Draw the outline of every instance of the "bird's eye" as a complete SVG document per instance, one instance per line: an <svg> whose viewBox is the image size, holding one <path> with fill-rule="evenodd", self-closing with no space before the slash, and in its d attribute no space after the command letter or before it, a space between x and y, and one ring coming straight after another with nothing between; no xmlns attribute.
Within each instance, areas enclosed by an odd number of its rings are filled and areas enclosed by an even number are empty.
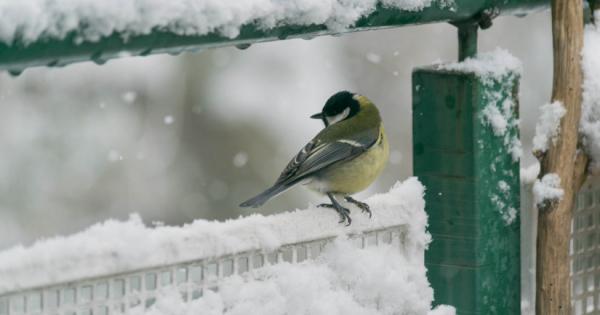
<svg viewBox="0 0 600 315"><path fill-rule="evenodd" d="M348 117L351 108L347 107L340 113L335 115L329 116L326 117L329 126L335 123L343 120Z"/></svg>

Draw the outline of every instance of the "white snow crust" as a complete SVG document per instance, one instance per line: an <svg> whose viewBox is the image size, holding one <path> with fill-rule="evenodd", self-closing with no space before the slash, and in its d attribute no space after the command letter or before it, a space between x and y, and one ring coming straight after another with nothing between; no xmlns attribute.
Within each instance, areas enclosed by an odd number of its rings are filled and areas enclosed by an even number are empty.
<svg viewBox="0 0 600 315"><path fill-rule="evenodd" d="M476 58L468 58L462 62L446 63L439 64L437 68L444 70L452 71L471 72L476 74L483 79L488 79L492 80L496 78L500 78L515 74L521 75L523 69L521 61L506 50L497 47L495 50L488 52L478 54Z"/></svg>
<svg viewBox="0 0 600 315"><path fill-rule="evenodd" d="M556 101L549 104L541 105L541 114L540 119L536 125L536 131L533 140L533 151L545 152L548 148L549 142L555 140L559 133L560 119L566 114L566 110L560 101Z"/></svg>
<svg viewBox="0 0 600 315"><path fill-rule="evenodd" d="M198 220L180 227L160 225L146 226L138 215L132 215L128 221L111 220L97 224L77 234L40 240L30 246L16 246L0 253L0 293L27 288L72 281L79 279L112 274L185 261L215 257L251 250L271 251L285 244L293 243L398 225L407 225L406 246L414 249L406 255L422 257L424 249L430 241L430 235L426 233L427 217L424 211L424 188L416 178L410 178L402 182L398 182L386 193L372 196L367 201L372 207L373 215L371 219L353 207L353 224L348 227L338 223L339 217L334 211L312 206L305 210L299 210L270 216L254 215L224 222Z"/></svg>
<svg viewBox="0 0 600 315"><path fill-rule="evenodd" d="M545 175L539 180L534 181L533 190L534 201L537 206L542 205L545 201L561 200L564 194L564 191L561 186L561 179L556 173L550 173Z"/></svg>
<svg viewBox="0 0 600 315"><path fill-rule="evenodd" d="M156 29L167 30L180 35L205 35L209 33L216 33L231 38L238 37L242 25L255 24L261 29L268 29L283 25L293 25L304 26L314 24L323 24L335 31L342 30L353 25L360 18L372 13L378 4L407 11L420 11L438 1L442 7L453 8L453 0L289 0L284 1L272 0L145 0L70 0L66 1L44 0L2 0L0 4L0 42L11 44L16 38L27 45L42 38L64 39L71 32L77 32L76 42L95 41L117 32L126 38L130 36L148 34Z"/></svg>
<svg viewBox="0 0 600 315"><path fill-rule="evenodd" d="M582 53L582 65L584 78L583 89L583 93L582 114L580 122L580 131L583 136L583 141L587 152L590 156L592 161L591 166L594 171L600 170L600 27L596 25L588 25L585 30L584 39L584 47ZM600 13L596 12L596 20L600 20Z"/></svg>

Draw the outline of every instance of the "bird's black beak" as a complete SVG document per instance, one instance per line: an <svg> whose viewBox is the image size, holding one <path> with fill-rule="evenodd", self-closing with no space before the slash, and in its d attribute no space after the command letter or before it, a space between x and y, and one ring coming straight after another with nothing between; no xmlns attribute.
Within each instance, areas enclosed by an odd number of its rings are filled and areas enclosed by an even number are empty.
<svg viewBox="0 0 600 315"><path fill-rule="evenodd" d="M318 113L316 114L315 114L311 116L310 117L310 118L315 119L323 119L323 115L322 113Z"/></svg>

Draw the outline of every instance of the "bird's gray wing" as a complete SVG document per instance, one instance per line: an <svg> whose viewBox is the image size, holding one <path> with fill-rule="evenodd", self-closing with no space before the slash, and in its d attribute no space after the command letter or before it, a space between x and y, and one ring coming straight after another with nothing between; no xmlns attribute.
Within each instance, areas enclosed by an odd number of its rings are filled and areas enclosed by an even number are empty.
<svg viewBox="0 0 600 315"><path fill-rule="evenodd" d="M347 138L329 142L322 142L315 138L304 147L288 164L281 174L276 183L289 183L298 181L328 166L338 162L354 158L367 150L376 143L379 135L379 130L375 129L359 133Z"/></svg>

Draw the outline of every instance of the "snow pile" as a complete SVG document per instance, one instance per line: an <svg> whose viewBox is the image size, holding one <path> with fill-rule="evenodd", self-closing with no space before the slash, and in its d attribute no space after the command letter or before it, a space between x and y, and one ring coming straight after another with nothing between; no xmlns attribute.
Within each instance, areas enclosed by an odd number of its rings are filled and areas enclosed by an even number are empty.
<svg viewBox="0 0 600 315"><path fill-rule="evenodd" d="M251 250L273 250L285 244L336 236L399 225L407 225L406 245L412 252L408 256L421 256L431 237L425 230L427 217L424 211L424 188L416 178L410 178L403 182L395 184L388 193L372 196L367 201L374 211L372 219L351 207L353 222L350 228L338 223L339 217L333 210L313 207L266 217L257 214L235 220L216 222L197 220L181 227L156 225L146 227L136 214L124 222L111 220L91 227L84 231L70 236L41 240L29 247L17 246L0 253L0 293L37 286L59 283L185 261L215 257Z"/></svg>
<svg viewBox="0 0 600 315"><path fill-rule="evenodd" d="M592 160L592 168L596 169L600 168L600 70L600 27L596 25L588 25L585 30L584 39L584 47L582 53L582 65L584 78L583 89L582 117L580 123L580 131L583 135L583 139L586 149ZM600 13L596 13L596 19L600 21Z"/></svg>
<svg viewBox="0 0 600 315"><path fill-rule="evenodd" d="M552 103L543 105L541 108L541 114L540 119L536 125L536 131L533 140L533 152L545 152L548 148L549 142L554 141L558 135L561 118L566 114L566 110L560 101L556 101Z"/></svg>
<svg viewBox="0 0 600 315"><path fill-rule="evenodd" d="M344 239L339 239L325 248L321 256L314 261L308 261L298 264L283 263L264 267L241 276L236 275L226 279L220 286L217 292L207 290L202 298L187 303L182 300L177 288L168 288L161 292L155 304L146 311L141 307L128 311L133 315L214 314L242 315L249 314L309 314L320 315L337 314L360 315L390 314L426 314L430 311L433 292L427 282L425 275L426 270L420 259L410 255L404 256L391 245L387 245L362 249L356 247L350 242ZM454 309L444 305L429 314L446 315L454 314Z"/></svg>
<svg viewBox="0 0 600 315"><path fill-rule="evenodd" d="M533 191L534 201L537 206L541 206L548 202L551 202L562 199L564 192L561 186L561 179L556 173L550 173L543 176L541 180L535 180L533 187Z"/></svg>
<svg viewBox="0 0 600 315"><path fill-rule="evenodd" d="M439 64L438 69L451 71L470 72L474 73L485 80L490 84L493 84L496 79L521 74L523 69L521 61L507 51L497 47L494 51L478 54L476 58L468 58L461 62Z"/></svg>
<svg viewBox="0 0 600 315"><path fill-rule="evenodd" d="M510 91L511 94L513 89L512 81L521 75L522 71L522 65L520 61L505 50L498 48L496 50L486 53L478 54L477 58L468 58L464 61L456 63L441 64L437 65L437 69L451 71L468 72L473 73L478 76L486 87L490 87L483 96L487 101L488 105L482 110L481 115L482 123L491 126L495 135L503 138L504 143L508 148L512 155L514 161L518 161L522 154L522 146L517 133L508 132L509 129L518 128L519 121L515 112L519 109L511 96L498 92L492 91ZM506 86L497 86L501 84Z"/></svg>
<svg viewBox="0 0 600 315"><path fill-rule="evenodd" d="M534 163L527 167L521 168L520 171L520 180L522 184L527 184L525 185L533 184L537 179L538 175L540 171L540 166L539 162L534 162Z"/></svg>
<svg viewBox="0 0 600 315"><path fill-rule="evenodd" d="M42 38L64 39L70 32L76 32L76 42L95 41L118 32L126 39L130 36L147 34L157 29L168 31L181 35L203 35L214 33L231 38L237 37L243 25L254 24L260 29L269 29L283 25L305 26L315 24L322 24L335 31L342 30L353 25L360 18L368 15L374 11L377 5L408 11L420 11L438 1L441 7L453 8L453 0L319 0L290 0L286 1L270 0L171 0L167 1L147 0L78 0L66 1L44 0L31 1L15 0L0 1L0 41L11 44L15 39L27 45Z"/></svg>

